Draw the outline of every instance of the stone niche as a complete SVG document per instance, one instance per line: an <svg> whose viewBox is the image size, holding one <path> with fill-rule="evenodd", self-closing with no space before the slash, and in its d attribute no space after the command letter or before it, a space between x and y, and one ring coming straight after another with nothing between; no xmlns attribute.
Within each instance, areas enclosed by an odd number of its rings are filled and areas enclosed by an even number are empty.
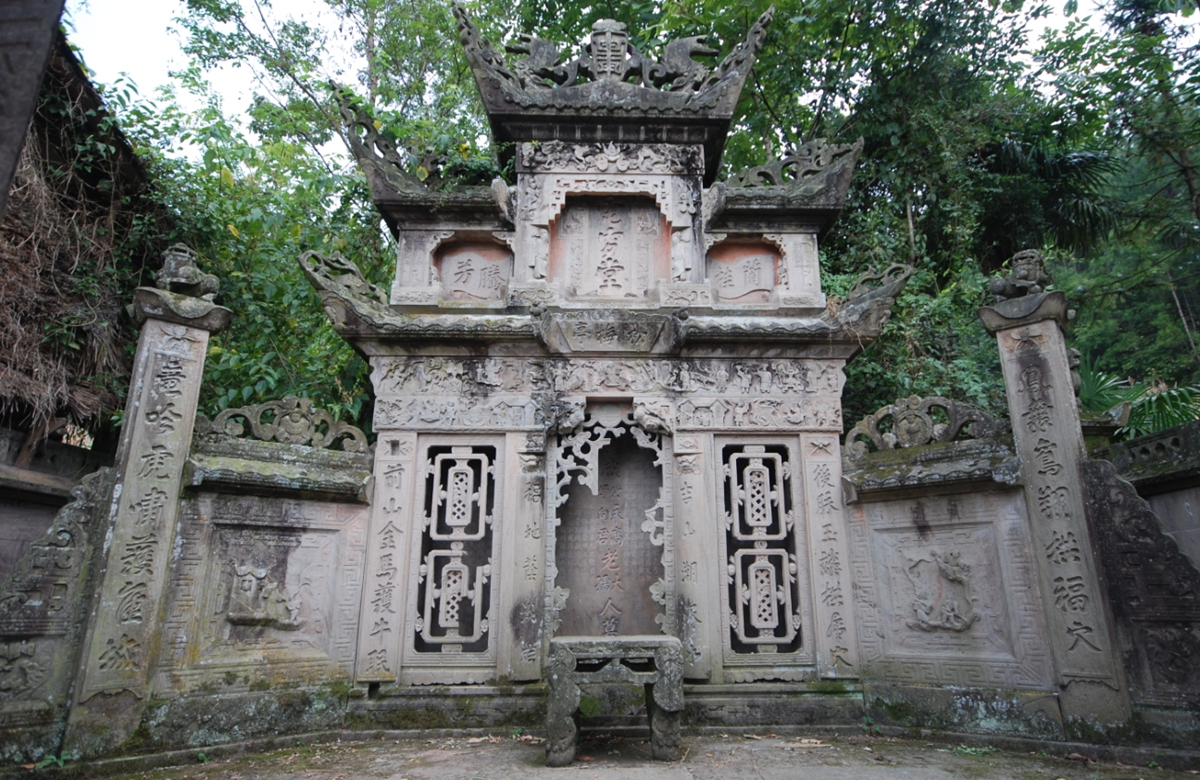
<svg viewBox="0 0 1200 780"><path fill-rule="evenodd" d="M441 282L441 297L443 301L469 303L504 302L508 283L512 273L513 255L510 249L491 240L466 238L442 243L434 252L433 263L437 276Z"/></svg>
<svg viewBox="0 0 1200 780"><path fill-rule="evenodd" d="M218 684L232 693L260 681L309 682L349 676L352 672L362 584L366 507L347 504L203 493L183 503L182 541L164 633L164 655L157 690L188 694Z"/></svg>
<svg viewBox="0 0 1200 780"><path fill-rule="evenodd" d="M990 491L885 501L850 506L850 524L856 581L855 598L862 627L861 642L862 661L867 675L901 683L1043 689L1051 684L1049 641L1044 628L1043 604L1037 597L1033 550L1021 494L1017 491ZM1057 608L1069 609L1073 595L1065 589Z"/></svg>
<svg viewBox="0 0 1200 780"><path fill-rule="evenodd" d="M716 243L708 252L706 276L713 284L718 301L722 303L767 304L771 302L773 294L778 286L786 286L787 270L781 261L782 255L778 247L765 241L749 239L731 240Z"/></svg>
<svg viewBox="0 0 1200 780"><path fill-rule="evenodd" d="M655 465L655 452L641 447L631 434L597 440L599 477L593 490L577 481L568 485L566 502L559 510L559 525L556 538L556 558L560 572L555 583L571 591L560 617L560 634L574 636L618 636L659 633L663 607L655 603L650 592L664 574L660 551L642 528L648 512L653 512L662 490L662 469Z"/></svg>
<svg viewBox="0 0 1200 780"><path fill-rule="evenodd" d="M661 282L669 280L671 268L671 228L652 197L568 196L563 208L551 225L549 253L549 276L551 281L562 283L567 294L576 297L635 299L645 298Z"/></svg>

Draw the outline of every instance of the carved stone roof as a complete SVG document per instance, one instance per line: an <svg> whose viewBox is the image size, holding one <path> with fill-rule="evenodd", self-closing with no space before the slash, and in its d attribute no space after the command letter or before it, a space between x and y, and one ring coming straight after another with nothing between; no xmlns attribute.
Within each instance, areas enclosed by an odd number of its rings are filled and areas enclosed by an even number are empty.
<svg viewBox="0 0 1200 780"><path fill-rule="evenodd" d="M506 49L521 56L509 63L483 38L464 9L456 3L453 8L465 53L474 73L497 142L558 140L629 141L699 144L705 147L706 181L710 184L716 173L730 121L744 83L762 45L775 8L768 9L750 28L746 38L712 69L695 58L717 54L703 43L703 35L668 42L658 62L637 50L629 40L624 24L611 20L599 20L577 54L564 57L557 44L527 34Z"/></svg>
<svg viewBox="0 0 1200 780"><path fill-rule="evenodd" d="M855 167L864 143L860 137L855 143L840 145L831 144L825 139L813 139L780 159L731 175L726 181L720 212L714 229L735 227L738 222L768 219L780 226L780 220L790 217L804 221L817 221L823 226L829 225L842 209Z"/></svg>

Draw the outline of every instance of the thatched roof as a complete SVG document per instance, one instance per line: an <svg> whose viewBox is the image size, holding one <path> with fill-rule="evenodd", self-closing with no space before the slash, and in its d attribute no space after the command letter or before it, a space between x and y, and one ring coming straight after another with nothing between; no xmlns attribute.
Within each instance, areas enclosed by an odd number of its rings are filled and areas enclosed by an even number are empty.
<svg viewBox="0 0 1200 780"><path fill-rule="evenodd" d="M38 106L23 149L0 226L0 400L0 425L37 432L51 419L66 417L87 428L102 424L120 405L136 334L122 312L133 287L145 282L161 248L150 236L166 232L153 230L155 222L166 226L167 214L147 197L149 178L60 32L44 81Z"/></svg>

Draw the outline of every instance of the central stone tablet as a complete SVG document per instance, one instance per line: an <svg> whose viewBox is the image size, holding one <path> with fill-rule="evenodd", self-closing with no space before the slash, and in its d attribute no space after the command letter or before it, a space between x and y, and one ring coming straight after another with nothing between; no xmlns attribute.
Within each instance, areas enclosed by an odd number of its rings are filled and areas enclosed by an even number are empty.
<svg viewBox="0 0 1200 780"><path fill-rule="evenodd" d="M647 513L655 507L662 485L661 468L656 466L653 452L640 448L631 435L601 440L598 446L606 441L599 454L598 494L576 481L567 490L568 499L560 510L561 524L557 536L558 583L571 592L561 616L560 634L583 636L617 636L658 633L661 629L655 618L662 610L652 597L652 587L663 577L662 550L652 544L650 535L641 529Z"/></svg>

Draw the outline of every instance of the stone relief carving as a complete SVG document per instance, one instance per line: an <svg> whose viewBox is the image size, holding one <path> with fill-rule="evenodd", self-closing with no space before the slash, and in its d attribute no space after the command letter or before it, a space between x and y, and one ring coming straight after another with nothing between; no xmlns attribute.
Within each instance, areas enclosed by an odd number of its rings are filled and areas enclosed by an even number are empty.
<svg viewBox="0 0 1200 780"><path fill-rule="evenodd" d="M360 166L366 171L371 182L372 192L378 197L381 192L390 191L415 195L426 195L430 192L416 177L408 172L404 161L393 143L380 133L373 118L364 107L352 105L346 91L338 91L337 96L341 115L351 149ZM382 180L386 189L379 188L376 182L377 178Z"/></svg>
<svg viewBox="0 0 1200 780"><path fill-rule="evenodd" d="M388 297L382 289L366 280L356 265L336 252L328 257L314 251L309 251L300 256L299 262L303 271L313 285L320 291L329 291L347 298L358 298L385 306L388 304Z"/></svg>
<svg viewBox="0 0 1200 780"><path fill-rule="evenodd" d="M878 450L915 447L935 442L954 441L963 436L973 438L990 438L1003 434L1005 425L982 410L970 405L938 397L924 398L912 396L884 407L863 418L845 437L844 451L848 459L859 460L865 457L871 446ZM941 409L946 421L939 421L934 414L934 409ZM890 430L883 424L890 419Z"/></svg>
<svg viewBox="0 0 1200 780"><path fill-rule="evenodd" d="M1009 261L1010 273L1003 277L996 277L989 280L988 286L997 304L1010 299L1039 294L1054 282L1045 269L1044 260L1039 250L1030 249L1016 253Z"/></svg>
<svg viewBox="0 0 1200 780"><path fill-rule="evenodd" d="M652 286L669 274L670 251L669 238L658 209L645 198L643 202L588 198L569 201L553 227L549 249L549 275L552 280L564 283L571 295L619 299L644 297Z"/></svg>
<svg viewBox="0 0 1200 780"><path fill-rule="evenodd" d="M371 622L369 609L359 616L365 582L364 561L367 551L366 507L358 505L203 492L182 502L183 521L157 670L155 689L164 695L193 693L219 683L223 690L243 691L262 681L344 679L352 674L360 622ZM372 554L381 540L371 539ZM229 683L229 672L236 674L237 683Z"/></svg>
<svg viewBox="0 0 1200 780"><path fill-rule="evenodd" d="M907 621L907 626L912 629L927 632L938 630L961 632L969 630L982 616L975 611L975 604L971 590L971 566L963 561L959 552L951 551L943 555L936 550L931 550L928 556L907 560L903 572L914 588L916 598L912 604L915 619Z"/></svg>
<svg viewBox="0 0 1200 780"><path fill-rule="evenodd" d="M734 652L756 652L761 647L769 647L771 652L795 652L802 643L798 570L793 534L796 520L791 481L790 449L786 446L747 444L742 446L726 445L723 450L725 549L727 563L725 607Z"/></svg>
<svg viewBox="0 0 1200 780"><path fill-rule="evenodd" d="M1190 558L1181 552L1176 541L1165 533L1159 519L1130 483L1120 477L1110 462L1090 459L1083 463L1090 527L1096 535L1108 587L1108 598L1120 631L1133 650L1129 657L1129 671L1134 684L1134 700L1167 705L1181 700L1200 701L1200 674L1193 661L1200 656L1200 573ZM1080 539L1063 538L1045 553L1057 559L1076 560L1081 556ZM1073 583L1066 579L1056 585L1061 589L1060 609L1073 610L1087 593L1071 587ZM1090 638L1082 633L1081 643Z"/></svg>
<svg viewBox="0 0 1200 780"><path fill-rule="evenodd" d="M645 358L602 358L581 362L563 358L489 358L393 357L377 360L373 379L382 398L398 395L477 397L511 394L596 395L606 393L713 395L720 397L749 396L772 400L782 397L810 398L840 395L843 379L841 367L830 361L804 359L710 358L665 359ZM605 328L619 334L623 324L605 318L581 316L562 320L572 332L578 322L584 334L594 334L597 339L606 338ZM653 319L646 321L652 325L661 321Z"/></svg>
<svg viewBox="0 0 1200 780"><path fill-rule="evenodd" d="M259 440L311 446L317 448L328 448L340 441L341 449L350 452L365 452L369 446L362 431L342 421L335 421L329 413L314 406L310 399L287 396L281 399L261 404L222 410L212 421L198 415L195 429L197 436L215 438L236 438L246 436L248 424L250 435Z"/></svg>
<svg viewBox="0 0 1200 780"><path fill-rule="evenodd" d="M409 625L413 626L406 639L406 662L427 665L479 663L478 658L495 656L490 630L496 590L491 583L495 542L492 522L499 501L498 454L495 444L456 444L441 440L422 445L421 474L424 495L417 523L423 541L412 550L415 575L409 592Z"/></svg>
<svg viewBox="0 0 1200 780"><path fill-rule="evenodd" d="M213 301L220 288L219 278L214 275L202 272L198 266L199 256L195 251L183 244L175 244L163 253L163 265L156 280L156 288L181 295Z"/></svg>
<svg viewBox="0 0 1200 780"><path fill-rule="evenodd" d="M1020 491L993 491L849 504L850 560L839 562L852 570L864 675L910 684L983 685L1002 687L1033 687L1049 685L1053 675L1042 601L1038 596L1036 565Z"/></svg>
<svg viewBox="0 0 1200 780"><path fill-rule="evenodd" d="M703 172L703 159L700 147L674 144L609 143L573 143L560 141L521 144L519 151L519 163L524 171L533 172L680 174Z"/></svg>
<svg viewBox="0 0 1200 780"><path fill-rule="evenodd" d="M281 584L268 576L268 570L250 565L240 565L234 564L235 575L230 590L226 620L234 625L264 626L286 631L294 631L302 627L304 621L298 618L299 611L298 594L287 594Z"/></svg>
<svg viewBox="0 0 1200 780"><path fill-rule="evenodd" d="M106 506L111 489L112 472L107 468L84 477L72 493L72 501L60 509L47 533L27 549L7 581L0 588L0 636L60 636L68 633L79 616L76 611L83 607L78 601L84 587L84 566L91 546L97 507Z"/></svg>
<svg viewBox="0 0 1200 780"><path fill-rule="evenodd" d="M28 641L0 643L0 701L22 698L41 687L50 673L35 660L37 645Z"/></svg>

